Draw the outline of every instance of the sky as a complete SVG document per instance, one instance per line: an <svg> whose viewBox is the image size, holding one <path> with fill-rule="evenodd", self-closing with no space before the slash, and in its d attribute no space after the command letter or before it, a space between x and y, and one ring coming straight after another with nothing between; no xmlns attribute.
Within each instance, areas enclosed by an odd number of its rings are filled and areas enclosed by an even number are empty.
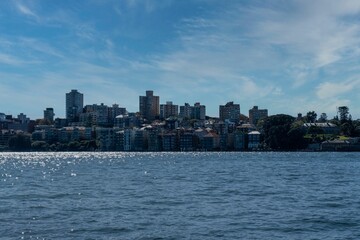
<svg viewBox="0 0 360 240"><path fill-rule="evenodd" d="M65 94L73 88L84 94L84 104L105 104L110 106L115 103L131 112L139 111L139 95L145 95L145 90L153 90L155 95L160 96L160 104L170 101L178 105L200 103L206 105L206 115L215 117L219 115L219 106L231 101L240 104L241 113L248 115L248 110L255 105L268 109L270 115L282 113L294 116L312 111L318 114L326 113L330 119L337 114L337 106L348 106L354 120L360 117L360 0L260 0L228 0L224 1L212 0L59 0L10 0L0 2L0 112L16 116L20 113L26 114L33 119L42 118L44 108L54 107L55 117L65 117Z"/></svg>

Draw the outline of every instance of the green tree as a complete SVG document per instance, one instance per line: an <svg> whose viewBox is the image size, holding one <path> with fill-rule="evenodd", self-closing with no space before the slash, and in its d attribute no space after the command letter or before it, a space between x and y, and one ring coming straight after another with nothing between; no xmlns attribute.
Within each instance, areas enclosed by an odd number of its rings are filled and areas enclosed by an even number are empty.
<svg viewBox="0 0 360 240"><path fill-rule="evenodd" d="M14 136L10 137L8 143L10 150L15 151L27 151L31 149L31 143L30 136L22 133L19 133Z"/></svg>
<svg viewBox="0 0 360 240"><path fill-rule="evenodd" d="M309 111L306 116L306 118L305 116L306 122L311 123L315 123L315 122L317 118L317 113L316 115L315 111Z"/></svg>
<svg viewBox="0 0 360 240"><path fill-rule="evenodd" d="M298 124L293 126L295 118L291 116L283 114L276 115L270 116L264 119L263 129L264 133L264 141L267 146L274 150L290 150L299 149L304 147L304 141L303 137L305 133L301 125Z"/></svg>
<svg viewBox="0 0 360 240"><path fill-rule="evenodd" d="M352 123L353 122L346 122L342 124L341 123L340 129L342 134L346 136L354 136L355 134L355 129Z"/></svg>
<svg viewBox="0 0 360 240"><path fill-rule="evenodd" d="M323 123L325 123L327 120L327 114L325 113L321 113L320 118L319 116L318 122Z"/></svg>
<svg viewBox="0 0 360 240"><path fill-rule="evenodd" d="M342 107L338 107L338 111L339 119L341 123L342 124L349 121L350 120L349 109L347 106L340 106Z"/></svg>
<svg viewBox="0 0 360 240"><path fill-rule="evenodd" d="M31 145L32 150L37 151L48 151L49 149L49 144L44 141L34 141Z"/></svg>

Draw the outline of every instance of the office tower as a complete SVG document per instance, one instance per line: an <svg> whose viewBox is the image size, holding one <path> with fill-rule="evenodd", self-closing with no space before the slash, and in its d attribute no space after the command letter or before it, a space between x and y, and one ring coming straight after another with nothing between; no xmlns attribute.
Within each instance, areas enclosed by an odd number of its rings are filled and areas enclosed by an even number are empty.
<svg viewBox="0 0 360 240"><path fill-rule="evenodd" d="M256 125L260 119L265 118L268 116L268 110L266 109L259 109L258 106L254 106L253 108L249 110L249 122L252 124Z"/></svg>
<svg viewBox="0 0 360 240"><path fill-rule="evenodd" d="M81 112L82 114L83 108L83 94L78 92L77 90L71 90L71 92L67 93L66 94L66 119L70 122L75 122L79 120L79 116Z"/></svg>
<svg viewBox="0 0 360 240"><path fill-rule="evenodd" d="M161 104L160 107L160 117L163 118L168 118L172 116L177 116L178 114L178 105L172 105L174 104L170 101L167 101L166 104Z"/></svg>
<svg viewBox="0 0 360 240"><path fill-rule="evenodd" d="M234 104L233 102L229 102L224 105L220 105L219 108L219 118L224 121L225 120L227 119L235 123L239 121L240 117L240 105L238 104Z"/></svg>
<svg viewBox="0 0 360 240"><path fill-rule="evenodd" d="M159 117L160 112L159 105L159 96L155 96L153 95L153 91L148 90L147 92L146 90L146 96L140 96L139 99L139 111L141 116L149 121L152 121Z"/></svg>
<svg viewBox="0 0 360 240"><path fill-rule="evenodd" d="M44 111L44 116L43 118L51 123L53 123L54 119L54 109L52 108L46 108Z"/></svg>

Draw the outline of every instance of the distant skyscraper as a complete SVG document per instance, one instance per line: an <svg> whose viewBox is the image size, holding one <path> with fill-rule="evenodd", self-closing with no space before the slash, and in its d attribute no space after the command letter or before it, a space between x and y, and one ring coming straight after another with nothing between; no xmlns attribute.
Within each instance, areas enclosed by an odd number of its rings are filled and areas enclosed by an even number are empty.
<svg viewBox="0 0 360 240"><path fill-rule="evenodd" d="M82 114L83 108L83 94L78 92L77 90L71 90L71 92L67 93L66 94L66 118L71 122L75 122L79 120L79 116L81 112Z"/></svg>
<svg viewBox="0 0 360 240"><path fill-rule="evenodd" d="M193 118L196 119L201 120L205 120L206 113L206 109L205 105L202 105L198 102L194 104L194 110L193 115L194 113Z"/></svg>
<svg viewBox="0 0 360 240"><path fill-rule="evenodd" d="M161 104L160 107L160 117L163 118L168 118L172 116L177 116L178 114L178 105L172 105L174 104L170 101L169 101L165 103L167 104Z"/></svg>
<svg viewBox="0 0 360 240"><path fill-rule="evenodd" d="M260 119L265 118L268 116L268 110L266 109L259 109L258 106L254 106L253 108L249 110L249 122L252 124L256 125Z"/></svg>
<svg viewBox="0 0 360 240"><path fill-rule="evenodd" d="M150 121L152 121L158 117L159 117L160 112L159 101L159 96L155 96L153 95L153 91L148 91L150 90L146 91L146 96L140 96L139 99L139 111L141 116Z"/></svg>
<svg viewBox="0 0 360 240"><path fill-rule="evenodd" d="M48 122L53 123L54 119L54 109L52 108L46 108L44 111L44 119L50 121Z"/></svg>
<svg viewBox="0 0 360 240"><path fill-rule="evenodd" d="M191 119L204 120L205 120L206 114L206 109L205 105L202 105L198 102L193 105L195 106L191 106L187 103L186 102L184 106L180 106L180 111L179 116L182 117Z"/></svg>
<svg viewBox="0 0 360 240"><path fill-rule="evenodd" d="M192 116L193 109L192 105L191 107L189 103L185 103L184 106L180 106L180 111L179 116L181 117L190 119Z"/></svg>
<svg viewBox="0 0 360 240"><path fill-rule="evenodd" d="M225 104L227 105L220 105L219 108L219 115L220 119L224 121L224 120L228 119L232 121L233 122L238 122L240 118L240 105L238 104L234 104L233 102L229 102Z"/></svg>

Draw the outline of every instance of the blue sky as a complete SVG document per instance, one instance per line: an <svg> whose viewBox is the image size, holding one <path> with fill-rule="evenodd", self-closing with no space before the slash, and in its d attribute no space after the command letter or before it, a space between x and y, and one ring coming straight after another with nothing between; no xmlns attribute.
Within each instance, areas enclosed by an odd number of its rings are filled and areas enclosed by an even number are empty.
<svg viewBox="0 0 360 240"><path fill-rule="evenodd" d="M45 107L54 107L56 117L65 117L65 93L75 88L84 94L84 104L110 104L117 103L131 111L138 111L138 95L144 95L146 90L154 90L155 95L159 95L161 104L169 100L178 105L199 102L207 106L207 115L218 116L218 106L232 100L240 104L242 113L248 116L248 110L254 105L269 109L269 114L286 113L294 116L299 112L304 113L314 110L320 115L323 111L331 118L336 115L336 106L347 105L354 119L360 118L360 1L316 0L243 1L193 0L76 0L49 1L41 0L11 1L0 1L0 112L16 115L22 112L33 118L41 118Z"/></svg>

